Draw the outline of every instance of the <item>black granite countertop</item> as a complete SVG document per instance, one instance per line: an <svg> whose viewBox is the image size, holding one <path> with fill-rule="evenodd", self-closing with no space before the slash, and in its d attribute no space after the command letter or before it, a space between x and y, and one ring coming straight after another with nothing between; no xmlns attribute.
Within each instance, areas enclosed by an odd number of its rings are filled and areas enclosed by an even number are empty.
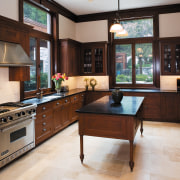
<svg viewBox="0 0 180 180"><path fill-rule="evenodd" d="M76 112L83 113L89 113L100 114L117 115L122 115L135 116L137 113L144 99L144 97L128 96L124 96L121 102L121 104L114 104L111 96L105 96L85 106L78 110L76 110Z"/></svg>
<svg viewBox="0 0 180 180"><path fill-rule="evenodd" d="M53 101L67 97L77 94L82 93L80 92L85 92L85 89L74 89L67 92L64 92L59 95L56 93L50 95L42 96L44 97L40 99L36 98L33 98L22 101L24 103L28 103L37 104L37 105Z"/></svg>

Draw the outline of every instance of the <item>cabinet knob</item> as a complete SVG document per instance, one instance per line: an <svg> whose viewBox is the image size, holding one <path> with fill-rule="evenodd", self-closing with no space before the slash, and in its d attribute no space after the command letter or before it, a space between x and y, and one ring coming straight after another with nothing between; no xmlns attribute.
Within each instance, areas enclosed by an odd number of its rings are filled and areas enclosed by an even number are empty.
<svg viewBox="0 0 180 180"><path fill-rule="evenodd" d="M46 124L46 122L43 122L43 126L47 125Z"/></svg>
<svg viewBox="0 0 180 180"><path fill-rule="evenodd" d="M41 117L45 118L47 116L45 114Z"/></svg>
<svg viewBox="0 0 180 180"><path fill-rule="evenodd" d="M44 128L43 131L46 132L46 128Z"/></svg>
<svg viewBox="0 0 180 180"><path fill-rule="evenodd" d="M57 102L56 105L59 105L61 103Z"/></svg>
<svg viewBox="0 0 180 180"><path fill-rule="evenodd" d="M66 103L69 101L66 99L65 102Z"/></svg>
<svg viewBox="0 0 180 180"><path fill-rule="evenodd" d="M75 100L78 98L74 97L74 101Z"/></svg>
<svg viewBox="0 0 180 180"><path fill-rule="evenodd" d="M41 108L44 110L47 108L45 107Z"/></svg>
<svg viewBox="0 0 180 180"><path fill-rule="evenodd" d="M83 97L84 95L85 94L80 95Z"/></svg>

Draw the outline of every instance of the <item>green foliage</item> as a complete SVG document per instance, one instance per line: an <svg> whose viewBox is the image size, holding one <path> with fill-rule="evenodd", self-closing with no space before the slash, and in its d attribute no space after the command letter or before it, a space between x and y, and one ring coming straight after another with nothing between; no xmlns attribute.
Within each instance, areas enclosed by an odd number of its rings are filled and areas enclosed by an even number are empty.
<svg viewBox="0 0 180 180"><path fill-rule="evenodd" d="M128 36L122 37L116 37L115 35L115 39L121 39L130 38L147 37L152 37L153 35L153 20L152 18L148 18L148 19L129 20L125 21L121 21L121 23L126 31L128 32Z"/></svg>
<svg viewBox="0 0 180 180"><path fill-rule="evenodd" d="M47 13L44 11L43 11L40 9L28 3L24 2L24 17L25 17L29 18L39 23L41 23L45 25L47 25Z"/></svg>
<svg viewBox="0 0 180 180"><path fill-rule="evenodd" d="M116 80L117 84L119 82L131 82L131 77L129 76L127 76L123 74L119 75L116 76Z"/></svg>
<svg viewBox="0 0 180 180"><path fill-rule="evenodd" d="M41 88L47 88L48 86L48 74L46 73L41 72L40 77L41 84Z"/></svg>
<svg viewBox="0 0 180 180"><path fill-rule="evenodd" d="M149 76L144 74L139 74L137 75L136 76L136 81L150 82L154 81L153 80L152 75Z"/></svg>

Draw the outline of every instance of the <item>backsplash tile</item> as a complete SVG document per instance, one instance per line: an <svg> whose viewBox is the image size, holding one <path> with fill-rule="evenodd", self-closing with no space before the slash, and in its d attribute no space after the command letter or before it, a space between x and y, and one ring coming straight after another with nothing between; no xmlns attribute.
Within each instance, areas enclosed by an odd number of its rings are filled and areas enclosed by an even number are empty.
<svg viewBox="0 0 180 180"><path fill-rule="evenodd" d="M177 78L180 78L180 76L160 76L160 89L163 90L177 90Z"/></svg>
<svg viewBox="0 0 180 180"><path fill-rule="evenodd" d="M0 90L0 103L2 103L11 101L15 101L15 102L20 100L20 84L19 82L9 81L9 68L3 68L5 67L1 68L0 69L0 85L1 83Z"/></svg>

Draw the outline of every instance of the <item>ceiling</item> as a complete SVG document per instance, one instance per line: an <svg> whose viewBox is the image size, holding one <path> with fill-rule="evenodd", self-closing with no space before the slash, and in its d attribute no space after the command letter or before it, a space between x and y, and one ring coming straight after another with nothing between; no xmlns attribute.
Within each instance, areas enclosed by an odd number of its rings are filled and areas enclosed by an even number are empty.
<svg viewBox="0 0 180 180"><path fill-rule="evenodd" d="M110 11L114 11L118 10L118 0L53 0L70 11L76 15L82 15L89 14L106 12ZM174 4L179 4L180 2L180 0L120 0L120 10L131 9L142 8L147 7L158 6Z"/></svg>

